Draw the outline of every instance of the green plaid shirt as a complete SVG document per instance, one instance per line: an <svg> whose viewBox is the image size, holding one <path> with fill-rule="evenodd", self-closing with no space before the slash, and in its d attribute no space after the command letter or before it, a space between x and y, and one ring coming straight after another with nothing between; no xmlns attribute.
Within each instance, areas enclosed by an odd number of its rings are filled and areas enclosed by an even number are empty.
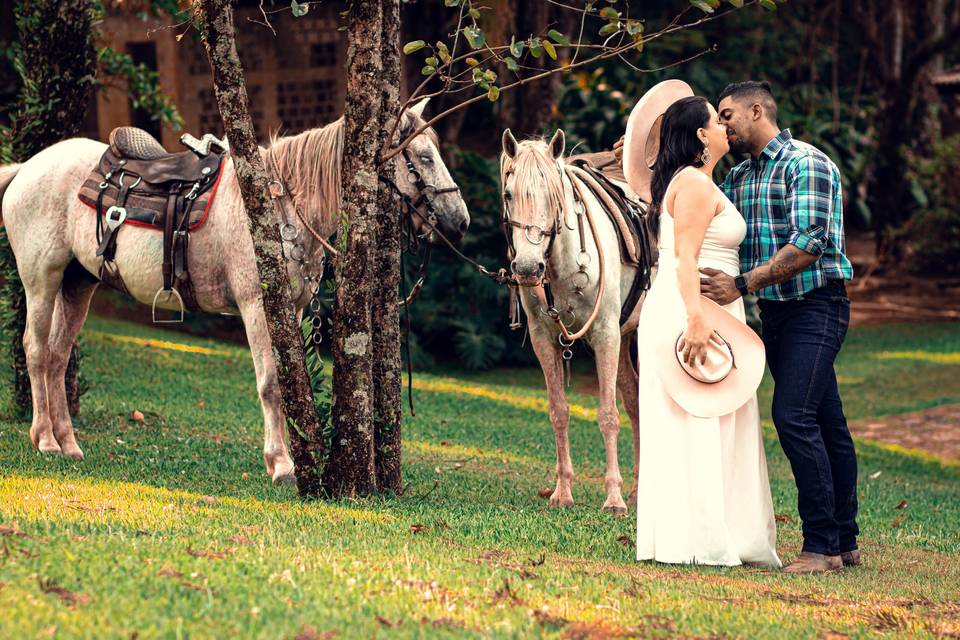
<svg viewBox="0 0 960 640"><path fill-rule="evenodd" d="M792 244L819 259L793 278L757 291L757 297L772 300L800 299L805 293L825 285L831 279L852 279L852 266L844 252L844 232L840 173L835 164L823 153L809 144L792 138L789 129L785 129L766 145L759 159L750 158L733 168L722 186L724 193L737 206L747 222L747 235L740 249L741 269L743 273L765 264L786 244Z"/></svg>

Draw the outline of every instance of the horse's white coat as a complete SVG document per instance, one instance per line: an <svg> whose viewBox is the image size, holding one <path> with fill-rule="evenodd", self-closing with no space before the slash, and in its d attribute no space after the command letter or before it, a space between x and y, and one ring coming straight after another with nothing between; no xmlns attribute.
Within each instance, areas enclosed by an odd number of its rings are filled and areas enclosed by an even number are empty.
<svg viewBox="0 0 960 640"><path fill-rule="evenodd" d="M582 189L583 201L596 225L605 263L601 274L597 246L585 220L585 250L589 256L586 271L589 277L582 296L575 294L575 284L584 282L582 276L577 276L580 247L570 174L565 171L562 157L564 142L563 131L558 131L548 145L541 140L516 141L508 130L504 135L501 173L503 190L526 195L511 201L520 205L511 209L511 218L518 222L550 228L558 206L562 208L561 231L554 241L549 260L543 259L547 243L533 244L526 238L523 229L512 228L512 238L516 253L513 264L514 274L522 279L520 299L527 318L532 344L544 374L557 449L556 486L550 498L551 507L573 506L572 487L573 472L568 439L569 406L565 395L562 350L558 340L559 330L554 320L541 311L547 307L538 273L539 263L545 262L557 308L571 333L579 330L592 311L601 276L606 284L598 316L584 338L594 352L598 377L600 406L598 418L606 455L605 489L608 495L602 509L623 515L627 509L621 491L623 483L617 458L617 437L619 430L619 413L616 402L618 387L632 425L634 449L634 479L628 500L635 505L639 437L637 376L631 363L629 349L639 316L639 303L624 328L619 323L622 301L629 291L637 268L621 263L619 241L613 224L589 189ZM572 304L575 319L564 312Z"/></svg>
<svg viewBox="0 0 960 640"><path fill-rule="evenodd" d="M63 377L71 347L84 322L97 282L90 274L98 274L102 260L96 257L95 214L76 197L81 185L106 148L103 143L86 139L71 139L49 147L19 166L0 167L0 209L26 293L27 325L24 341L33 400L32 441L41 451L82 459L67 406ZM264 461L274 482L292 481L294 468L284 440L284 423L275 361L266 324L253 245L232 162L228 159L210 212L204 224L190 235L188 260L197 300L205 312L239 314L243 319L253 359L264 417ZM139 302L150 304L161 285L162 233L126 224L119 232L115 262L131 294ZM325 203L320 197L323 186L311 185L292 195L313 228L326 238L337 230L340 207L338 193ZM409 150L426 181L442 188L453 185L431 133L414 138ZM320 175L324 166L339 173L341 144L310 147L308 133L300 134L303 158L293 157L294 165ZM439 222L458 230L468 222L466 207L458 193L440 195L435 202ZM310 265L319 265L323 250L294 214L291 198L281 198L278 216L296 226ZM409 196L416 196L403 162L397 162L396 184ZM405 114L404 132L423 124L421 114L425 103L419 103ZM305 286L295 303L298 312L309 302L310 293ZM341 128L326 139L342 141L342 119L326 126ZM297 176L283 176L288 186L298 183ZM301 281L291 262L291 279ZM263 151L269 170L270 150ZM319 157L325 150L335 157ZM78 262L84 269L67 267Z"/></svg>

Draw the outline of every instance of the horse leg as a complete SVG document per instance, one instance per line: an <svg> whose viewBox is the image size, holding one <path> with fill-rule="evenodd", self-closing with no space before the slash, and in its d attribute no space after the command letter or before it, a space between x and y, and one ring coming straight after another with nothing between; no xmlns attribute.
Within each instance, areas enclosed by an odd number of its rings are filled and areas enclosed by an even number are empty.
<svg viewBox="0 0 960 640"><path fill-rule="evenodd" d="M25 260L20 263L26 301L26 324L23 342L31 388L33 412L30 434L31 442L43 453L62 453L61 447L55 437L48 403L47 380L51 360L50 355L49 340L56 297L60 288L63 275L63 265L36 263L27 265Z"/></svg>
<svg viewBox="0 0 960 640"><path fill-rule="evenodd" d="M618 327L612 329L599 332L598 339L590 341L595 353L600 397L598 417L599 426L603 436L606 458L606 470L604 481L607 497L602 509L622 516L628 511L622 497L621 490L623 483L619 468L618 455L619 414L616 403L616 392L617 372L621 341Z"/></svg>
<svg viewBox="0 0 960 640"><path fill-rule="evenodd" d="M86 319L92 297L98 285L98 280L89 274L77 263L73 262L66 270L59 294L56 299L49 342L50 354L50 364L47 381L49 407L53 425L53 433L61 448L63 455L79 460L83 459L84 455L76 440L65 390L65 373L73 345Z"/></svg>
<svg viewBox="0 0 960 640"><path fill-rule="evenodd" d="M531 327L530 335L533 348L542 368L548 393L550 420L554 430L557 454L556 473L557 479L555 489L548 502L551 507L573 507L572 488L573 468L570 456L569 439L568 435L569 409L563 386L563 364L558 344L550 334Z"/></svg>
<svg viewBox="0 0 960 640"><path fill-rule="evenodd" d="M295 481L293 462L288 452L284 438L285 417L282 408L276 365L268 332L261 299L257 296L245 304L241 304L240 310L244 323L256 373L258 394L261 402L264 418L264 462L274 484L291 483Z"/></svg>
<svg viewBox="0 0 960 640"><path fill-rule="evenodd" d="M630 335L621 337L621 342L617 376L617 384L622 402L630 419L632 428L634 461L632 486L627 502L629 506L636 507L637 493L637 485L639 466L639 411L638 376L633 367L630 355L631 344Z"/></svg>

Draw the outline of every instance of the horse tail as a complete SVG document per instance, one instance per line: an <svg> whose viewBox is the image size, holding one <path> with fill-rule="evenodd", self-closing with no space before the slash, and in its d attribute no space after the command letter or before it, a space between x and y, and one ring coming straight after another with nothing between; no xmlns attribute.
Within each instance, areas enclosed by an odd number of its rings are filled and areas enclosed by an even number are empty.
<svg viewBox="0 0 960 640"><path fill-rule="evenodd" d="M15 178L21 167L22 166L18 164L0 166L0 226L3 226L2 207L2 198L7 188L14 178Z"/></svg>

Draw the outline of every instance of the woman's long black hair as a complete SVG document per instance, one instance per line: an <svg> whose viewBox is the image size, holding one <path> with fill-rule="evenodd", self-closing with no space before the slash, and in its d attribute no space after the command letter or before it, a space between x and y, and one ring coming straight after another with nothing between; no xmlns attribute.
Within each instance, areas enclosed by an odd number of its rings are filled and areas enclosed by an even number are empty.
<svg viewBox="0 0 960 640"><path fill-rule="evenodd" d="M678 170L686 166L702 167L701 155L705 147L697 134L698 129L707 127L710 116L706 98L699 96L691 96L679 100L671 105L665 112L660 131L660 146L653 168L651 187L652 202L648 212L649 220L648 227L655 237L659 237L659 219L664 197L670 182Z"/></svg>

